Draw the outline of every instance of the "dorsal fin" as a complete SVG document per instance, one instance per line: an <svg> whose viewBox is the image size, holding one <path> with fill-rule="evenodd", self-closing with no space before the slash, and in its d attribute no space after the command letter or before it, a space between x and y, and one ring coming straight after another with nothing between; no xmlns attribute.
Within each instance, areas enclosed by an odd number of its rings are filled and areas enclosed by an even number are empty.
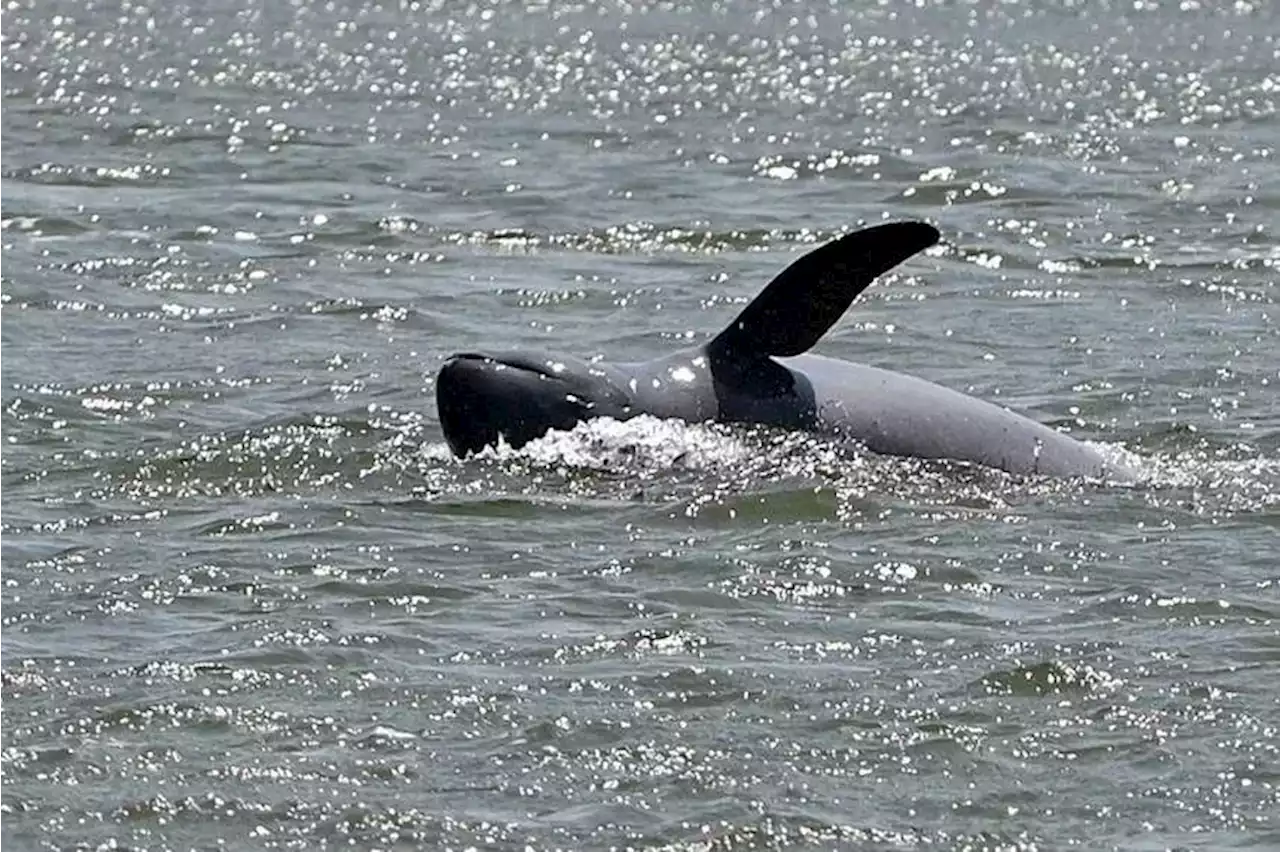
<svg viewBox="0 0 1280 852"><path fill-rule="evenodd" d="M800 257L773 279L759 295L709 344L709 350L741 356L748 354L785 357L801 354L817 343L875 278L939 240L937 228L922 222L898 222L875 226L842 236Z"/></svg>

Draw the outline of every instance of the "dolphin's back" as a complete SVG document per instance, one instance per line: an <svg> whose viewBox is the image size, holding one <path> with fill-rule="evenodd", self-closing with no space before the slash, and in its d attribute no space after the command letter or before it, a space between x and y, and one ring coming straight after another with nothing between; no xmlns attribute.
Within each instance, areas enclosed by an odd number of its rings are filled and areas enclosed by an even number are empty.
<svg viewBox="0 0 1280 852"><path fill-rule="evenodd" d="M873 451L894 455L968 461L1016 473L1099 477L1109 473L1109 464L1096 450L1070 437L1006 409L915 377L818 355L803 355L777 360L811 386L818 430L855 437Z"/></svg>

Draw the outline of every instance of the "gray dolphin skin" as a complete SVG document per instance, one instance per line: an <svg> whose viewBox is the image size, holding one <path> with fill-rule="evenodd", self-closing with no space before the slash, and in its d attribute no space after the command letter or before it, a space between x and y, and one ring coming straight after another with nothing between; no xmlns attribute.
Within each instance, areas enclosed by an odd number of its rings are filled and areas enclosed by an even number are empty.
<svg viewBox="0 0 1280 852"><path fill-rule="evenodd" d="M516 449L553 429L566 430L589 418L610 417L621 420L644 414L696 423L710 421L758 424L846 437L882 454L973 463L1017 474L1131 479L1131 473L1108 462L1093 448L1012 411L912 376L814 354L809 351L877 277L937 242L940 232L924 222L896 222L868 228L835 239L792 262L711 342L642 363L609 363L531 352L455 353L438 372L436 390L439 417L448 445L462 458L502 440Z"/></svg>

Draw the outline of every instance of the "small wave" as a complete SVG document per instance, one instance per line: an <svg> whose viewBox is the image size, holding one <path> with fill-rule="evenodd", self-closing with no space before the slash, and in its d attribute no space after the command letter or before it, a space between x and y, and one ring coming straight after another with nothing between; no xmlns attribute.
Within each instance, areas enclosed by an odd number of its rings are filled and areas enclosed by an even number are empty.
<svg viewBox="0 0 1280 852"><path fill-rule="evenodd" d="M1260 454L1240 457L1240 447L1218 448L1178 448L1147 454L1139 454L1118 445L1093 444L1106 457L1139 472L1139 484L1155 489L1182 488L1205 489L1222 494L1224 490L1241 491L1259 491L1274 495L1280 488L1280 458Z"/></svg>
<svg viewBox="0 0 1280 852"><path fill-rule="evenodd" d="M1123 687L1125 681L1100 668L1084 663L1073 663L1061 660L1052 660L993 671L981 678L978 688L981 693L1024 697L1069 694L1107 694Z"/></svg>

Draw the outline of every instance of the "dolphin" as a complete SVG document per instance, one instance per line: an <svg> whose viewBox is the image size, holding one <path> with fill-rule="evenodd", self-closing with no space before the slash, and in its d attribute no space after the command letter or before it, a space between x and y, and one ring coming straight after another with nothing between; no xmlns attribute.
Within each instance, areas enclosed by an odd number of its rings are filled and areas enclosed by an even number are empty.
<svg viewBox="0 0 1280 852"><path fill-rule="evenodd" d="M440 369L436 383L438 416L452 452L461 458L503 441L516 449L552 430L568 430L581 421L598 417L625 419L644 414L696 423L709 421L758 424L851 438L880 454L971 463L1022 475L1132 479L1131 472L1107 460L1093 447L1008 409L907 374L808 353L878 276L939 241L939 231L927 223L907 221L872 226L835 239L791 262L729 325L707 343L640 363L615 363L524 351L453 354Z"/></svg>

